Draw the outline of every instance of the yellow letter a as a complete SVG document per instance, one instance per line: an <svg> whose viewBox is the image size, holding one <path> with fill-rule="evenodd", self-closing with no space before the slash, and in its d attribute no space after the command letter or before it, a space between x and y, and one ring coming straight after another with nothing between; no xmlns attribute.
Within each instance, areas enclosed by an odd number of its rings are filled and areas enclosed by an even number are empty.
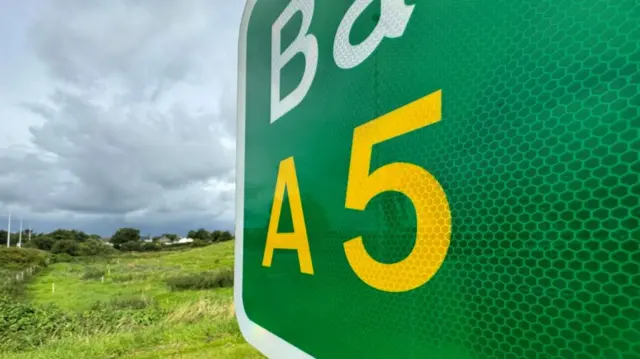
<svg viewBox="0 0 640 359"><path fill-rule="evenodd" d="M280 163L271 213L262 265L270 268L272 261L274 249L292 249L297 251L300 268L301 273L313 274L313 269L303 212L293 157L289 157ZM293 233L277 233L284 196L285 188L287 189L293 224Z"/></svg>

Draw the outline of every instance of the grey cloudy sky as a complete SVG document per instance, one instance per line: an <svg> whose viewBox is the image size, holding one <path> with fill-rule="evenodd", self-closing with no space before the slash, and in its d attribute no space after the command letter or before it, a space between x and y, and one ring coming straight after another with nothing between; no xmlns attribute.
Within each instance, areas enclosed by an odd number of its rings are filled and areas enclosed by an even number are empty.
<svg viewBox="0 0 640 359"><path fill-rule="evenodd" d="M244 0L120 0L98 1L74 0L2 0L0 4L0 228L6 228L6 215L12 211L16 230L20 215L38 231L48 231L57 228L76 228L108 236L120 226L137 226L147 235L169 231L184 234L189 228L201 227L233 229L234 191L236 67L238 33Z"/></svg>

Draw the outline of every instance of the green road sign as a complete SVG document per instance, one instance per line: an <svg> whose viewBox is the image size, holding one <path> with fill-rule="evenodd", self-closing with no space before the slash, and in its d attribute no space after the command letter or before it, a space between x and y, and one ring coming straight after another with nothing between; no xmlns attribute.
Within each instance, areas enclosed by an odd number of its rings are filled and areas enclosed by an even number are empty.
<svg viewBox="0 0 640 359"><path fill-rule="evenodd" d="M240 36L235 304L241 331L249 342L271 358L636 358L640 357L639 203L640 99L640 6L636 0L516 0L512 1L360 0L338 1L300 0L248 0Z"/></svg>

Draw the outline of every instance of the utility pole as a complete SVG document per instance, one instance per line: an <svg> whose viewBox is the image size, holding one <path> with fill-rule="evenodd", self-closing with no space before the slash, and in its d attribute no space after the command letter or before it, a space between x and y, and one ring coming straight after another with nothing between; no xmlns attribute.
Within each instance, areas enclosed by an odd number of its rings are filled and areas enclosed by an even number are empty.
<svg viewBox="0 0 640 359"><path fill-rule="evenodd" d="M11 238L11 212L9 212L8 222L7 237L7 248L11 247L10 246Z"/></svg>
<svg viewBox="0 0 640 359"><path fill-rule="evenodd" d="M18 247L21 247L22 243L22 233L23 229L22 224L23 224L22 219L22 217L20 217L20 229L19 236Z"/></svg>
<svg viewBox="0 0 640 359"><path fill-rule="evenodd" d="M28 241L32 240L31 239L31 235L32 229L30 221L29 223L29 228Z"/></svg>

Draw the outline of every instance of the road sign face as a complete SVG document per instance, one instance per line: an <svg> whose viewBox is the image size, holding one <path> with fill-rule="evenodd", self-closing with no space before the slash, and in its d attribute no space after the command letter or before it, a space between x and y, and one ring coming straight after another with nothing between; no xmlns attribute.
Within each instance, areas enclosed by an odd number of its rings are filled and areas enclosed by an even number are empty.
<svg viewBox="0 0 640 359"><path fill-rule="evenodd" d="M640 353L638 253L640 117L640 33L637 29L638 6L635 1L450 1L358 0L354 1L248 0L240 36L236 234L236 310L242 331L248 341L271 358L484 358L595 357L636 358Z"/></svg>

